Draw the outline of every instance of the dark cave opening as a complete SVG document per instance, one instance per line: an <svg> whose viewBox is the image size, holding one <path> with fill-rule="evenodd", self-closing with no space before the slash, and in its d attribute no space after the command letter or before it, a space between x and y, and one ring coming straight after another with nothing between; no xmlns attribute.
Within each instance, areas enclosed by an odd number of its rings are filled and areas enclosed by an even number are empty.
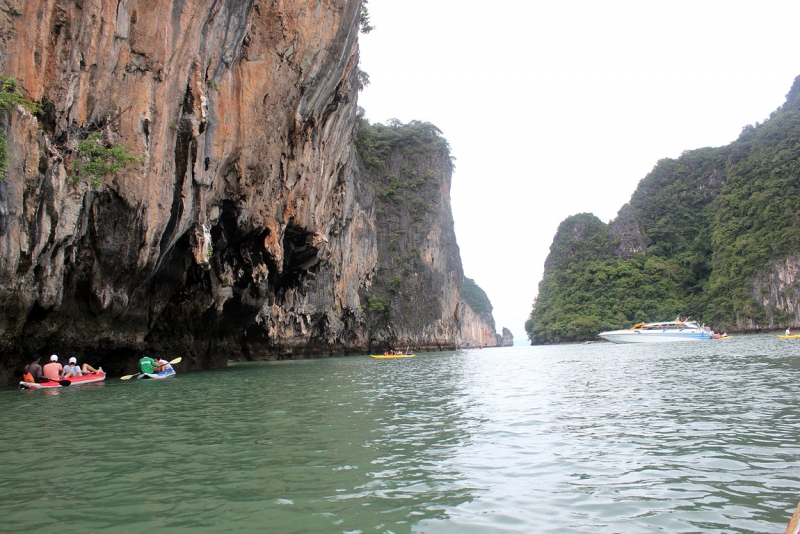
<svg viewBox="0 0 800 534"><path fill-rule="evenodd" d="M301 284L305 276L317 262L319 249L311 244L312 233L301 227L294 225L289 225L285 230L283 243L284 255L282 274L274 283L276 290L294 288Z"/></svg>

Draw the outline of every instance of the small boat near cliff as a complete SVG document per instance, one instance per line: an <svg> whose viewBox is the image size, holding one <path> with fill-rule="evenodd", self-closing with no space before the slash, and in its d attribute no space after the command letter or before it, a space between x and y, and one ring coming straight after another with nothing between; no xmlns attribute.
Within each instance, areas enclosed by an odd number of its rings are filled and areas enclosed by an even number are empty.
<svg viewBox="0 0 800 534"><path fill-rule="evenodd" d="M371 355L372 358L379 359L388 359L409 358L413 358L417 355L415 354L398 354L394 355Z"/></svg>
<svg viewBox="0 0 800 534"><path fill-rule="evenodd" d="M658 343L682 341L711 340L710 334L700 325L693 321L668 321L653 323L638 323L629 329L600 332L599 336L614 343Z"/></svg>
<svg viewBox="0 0 800 534"><path fill-rule="evenodd" d="M793 334L789 335L778 335L777 337L781 339L800 339L800 334Z"/></svg>
<svg viewBox="0 0 800 534"><path fill-rule="evenodd" d="M37 382L20 382L20 389L46 389L64 387L75 386L104 381L106 376L104 373L93 373L77 377L65 378L57 381Z"/></svg>

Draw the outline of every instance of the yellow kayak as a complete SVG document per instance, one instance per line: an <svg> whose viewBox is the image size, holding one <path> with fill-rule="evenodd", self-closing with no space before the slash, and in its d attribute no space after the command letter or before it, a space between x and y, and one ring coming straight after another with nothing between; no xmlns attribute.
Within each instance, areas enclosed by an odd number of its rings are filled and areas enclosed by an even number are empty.
<svg viewBox="0 0 800 534"><path fill-rule="evenodd" d="M415 354L407 355L403 354L405 355L371 355L372 358L379 359L386 359L405 358L411 358L415 357Z"/></svg>
<svg viewBox="0 0 800 534"><path fill-rule="evenodd" d="M800 334L793 334L791 335L779 335L776 337L783 339L796 339L800 338Z"/></svg>

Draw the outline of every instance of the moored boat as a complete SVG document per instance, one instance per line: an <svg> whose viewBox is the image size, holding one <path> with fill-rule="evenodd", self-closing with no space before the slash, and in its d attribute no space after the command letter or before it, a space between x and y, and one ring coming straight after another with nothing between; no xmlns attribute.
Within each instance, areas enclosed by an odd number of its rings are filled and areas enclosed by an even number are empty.
<svg viewBox="0 0 800 534"><path fill-rule="evenodd" d="M64 387L74 386L104 381L106 376L104 373L93 373L91 374L87 374L77 377L66 378L56 381L38 382L40 383L20 381L20 389L44 389Z"/></svg>
<svg viewBox="0 0 800 534"><path fill-rule="evenodd" d="M638 323L629 329L600 332L599 336L614 343L655 343L704 340L711 339L711 335L700 325L693 321L677 321L672 321L652 323Z"/></svg>

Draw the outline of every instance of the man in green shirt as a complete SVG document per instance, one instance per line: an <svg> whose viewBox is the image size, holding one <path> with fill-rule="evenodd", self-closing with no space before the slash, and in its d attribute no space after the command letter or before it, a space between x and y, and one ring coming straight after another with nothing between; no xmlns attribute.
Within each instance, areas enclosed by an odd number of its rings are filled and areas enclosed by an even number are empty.
<svg viewBox="0 0 800 534"><path fill-rule="evenodd" d="M154 374L160 372L164 370L164 366L159 364L152 358L146 355L142 355L144 356L139 360L138 365L141 373L148 374Z"/></svg>

